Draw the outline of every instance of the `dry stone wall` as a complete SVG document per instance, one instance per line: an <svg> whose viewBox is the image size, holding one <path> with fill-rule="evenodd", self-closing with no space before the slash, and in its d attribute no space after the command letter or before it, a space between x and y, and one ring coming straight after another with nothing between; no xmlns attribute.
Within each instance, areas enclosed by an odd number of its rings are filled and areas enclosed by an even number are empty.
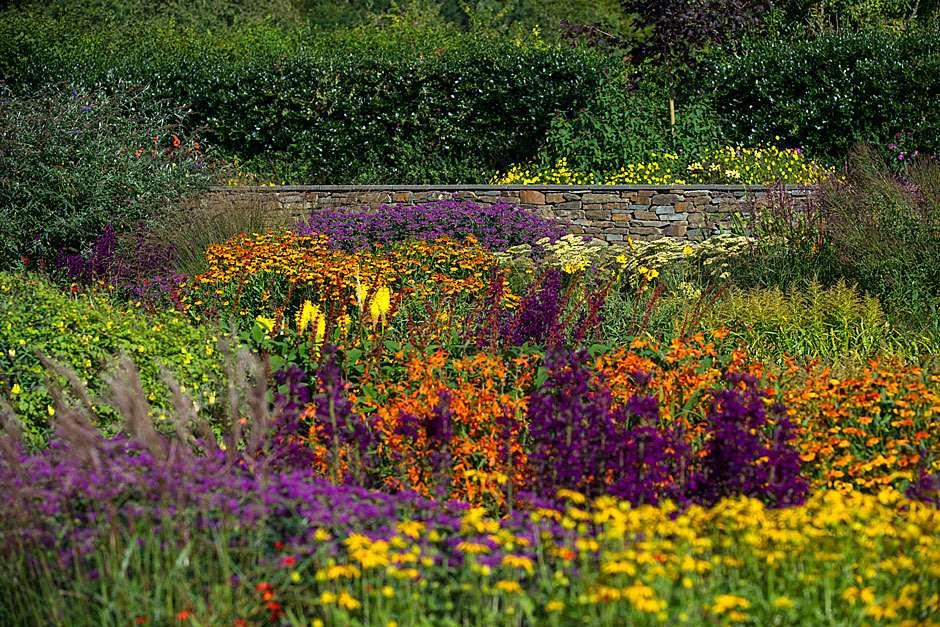
<svg viewBox="0 0 940 627"><path fill-rule="evenodd" d="M797 186L775 188L722 185L700 186L499 186L466 185L460 186L334 186L242 187L214 187L204 201L222 210L234 203L258 203L273 212L288 212L291 218L299 219L315 210L329 208L374 208L383 204L413 204L446 199L471 200L480 203L510 202L535 211L546 217L566 222L573 233L589 234L612 243L620 243L629 239L653 239L668 237L701 240L732 226L736 213L746 219L761 205L774 195L784 195L797 207L805 205L810 189Z"/></svg>

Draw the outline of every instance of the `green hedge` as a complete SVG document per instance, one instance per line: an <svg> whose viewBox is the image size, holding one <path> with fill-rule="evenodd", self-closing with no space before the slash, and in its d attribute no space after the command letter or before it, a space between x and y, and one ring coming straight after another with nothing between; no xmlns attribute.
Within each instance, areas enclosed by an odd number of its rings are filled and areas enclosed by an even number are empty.
<svg viewBox="0 0 940 627"><path fill-rule="evenodd" d="M442 29L416 31L394 28L330 32L259 24L207 32L172 24L145 23L117 31L73 32L63 23L18 15L0 21L0 76L18 90L50 81L71 80L105 90L120 81L147 84L152 97L191 107L193 123L207 126L206 137L223 151L279 178L315 183L394 181L401 182L459 182L484 179L504 165L532 158L554 114L575 112L597 90L609 61L595 52L532 41Z"/></svg>
<svg viewBox="0 0 940 627"><path fill-rule="evenodd" d="M171 403L159 372L160 363L168 368L191 396L204 407L213 404L224 377L218 352L216 331L210 327L195 327L180 315L172 312L147 314L131 306L117 304L105 295L68 296L56 286L35 275L18 273L0 273L0 398L7 397L24 424L27 440L33 444L41 444L49 435L51 398L45 384L46 372L35 354L40 351L74 370L94 394L105 391L102 375L113 362L116 354L127 353L138 365L144 390L148 393L158 421L161 409L170 409ZM103 405L97 408L105 431L113 431L115 412Z"/></svg>
<svg viewBox="0 0 940 627"><path fill-rule="evenodd" d="M109 223L120 229L152 216L158 209L183 197L206 190L212 176L197 141L183 132L180 111L153 109L151 94L123 90L111 95L81 89L46 87L24 97L0 98L0 268L19 263L19 257L52 261L60 251L84 250Z"/></svg>
<svg viewBox="0 0 940 627"><path fill-rule="evenodd" d="M940 152L940 31L904 35L876 33L831 34L808 40L794 41L755 40L745 43L738 54L720 53L701 75L702 86L715 94L715 103L725 131L733 142L753 144L778 136L805 147L814 155L841 162L854 145L866 143L884 146L903 130L913 130L913 140L921 151Z"/></svg>

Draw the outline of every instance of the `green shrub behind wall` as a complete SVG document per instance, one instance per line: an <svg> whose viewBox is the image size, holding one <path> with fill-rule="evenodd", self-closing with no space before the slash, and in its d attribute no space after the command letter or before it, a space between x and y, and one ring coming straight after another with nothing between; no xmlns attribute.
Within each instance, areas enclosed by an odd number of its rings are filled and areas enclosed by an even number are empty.
<svg viewBox="0 0 940 627"><path fill-rule="evenodd" d="M195 124L207 126L207 139L231 155L295 181L314 183L390 181L403 182L461 182L486 179L498 167L532 158L555 112L572 113L598 88L607 62L598 53L516 38L466 33L451 29L413 30L403 27L335 32L256 25L206 32L174 25L147 23L120 33L72 33L61 22L9 18L0 24L0 75L18 89L52 80L77 80L96 88L108 88L120 80L148 85L155 97L193 108Z"/></svg>
<svg viewBox="0 0 940 627"><path fill-rule="evenodd" d="M151 92L134 93L116 85L114 95L58 86L41 87L38 92L8 99L0 92L0 269L19 263L19 257L52 261L61 250L81 250L93 241L109 223L120 229L151 216L158 208L209 187L210 173L199 145L182 131L180 110L158 108Z"/></svg>
<svg viewBox="0 0 940 627"><path fill-rule="evenodd" d="M39 351L71 368L86 382L91 393L99 393L106 389L102 378L117 353L127 353L139 367L143 387L159 419L160 411L172 407L159 371L160 363L168 368L192 398L205 407L213 403L223 378L216 331L210 327L196 327L174 312L147 314L128 305L117 305L105 295L69 296L48 281L35 275L19 273L0 273L0 398L8 397L15 411L23 420L28 442L39 445L49 436L51 398L45 384L46 372L35 354ZM102 405L97 408L105 431L114 431L114 412Z"/></svg>
<svg viewBox="0 0 940 627"><path fill-rule="evenodd" d="M795 145L802 145L814 155L841 162L855 145L868 143L885 147L900 131L913 130L912 140L921 151L940 152L940 30L902 35L869 32L825 35L817 38L792 41L763 39L746 42L739 53L719 53L701 75L702 87L715 94L715 103L724 129L732 141L752 145L779 135Z"/></svg>

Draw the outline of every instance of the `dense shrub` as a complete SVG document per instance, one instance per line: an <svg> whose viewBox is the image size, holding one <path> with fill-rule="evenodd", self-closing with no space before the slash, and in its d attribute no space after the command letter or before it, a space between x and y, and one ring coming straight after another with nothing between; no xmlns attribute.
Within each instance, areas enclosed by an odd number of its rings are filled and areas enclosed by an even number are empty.
<svg viewBox="0 0 940 627"><path fill-rule="evenodd" d="M704 48L726 42L759 23L762 16L772 3L767 0L621 0L629 10L637 12L642 23L653 26L653 36L643 45L643 53L652 56L663 56L689 62Z"/></svg>
<svg viewBox="0 0 940 627"><path fill-rule="evenodd" d="M33 96L0 99L0 267L18 261L20 256L50 260L61 249L84 249L109 222L120 228L150 215L159 207L206 186L210 175L198 143L185 135L181 126L184 117L180 110L155 111L151 91L121 92L111 95L79 89L45 88Z"/></svg>
<svg viewBox="0 0 940 627"><path fill-rule="evenodd" d="M777 288L749 290L732 289L721 297L705 312L700 322L705 329L723 326L731 330L731 337L746 346L755 357L773 361L785 355L805 360L820 357L847 362L854 356L861 363L877 354L896 352L907 355L931 351L930 345L922 346L892 327L877 298L866 296L841 283L826 289L817 283L810 283L806 288L785 292Z"/></svg>
<svg viewBox="0 0 940 627"><path fill-rule="evenodd" d="M770 26L796 34L807 31L814 34L829 32L853 32L861 30L896 32L908 31L923 27L930 28L940 17L940 3L935 0L784 0L775 4Z"/></svg>
<svg viewBox="0 0 940 627"><path fill-rule="evenodd" d="M659 81L647 78L635 86L627 75L619 74L605 81L596 94L582 109L572 114L560 115L552 121L539 156L545 166L563 157L572 168L593 173L615 171L626 164L649 160L651 153L671 152L694 158L722 143L722 132L712 108L706 99L694 98L677 104L675 133L671 127L668 89Z"/></svg>
<svg viewBox="0 0 940 627"><path fill-rule="evenodd" d="M928 302L940 296L940 163L925 159L912 165L905 176L899 177L888 170L880 158L869 150L858 150L852 156L847 177L831 181L820 189L819 201L825 222L825 233L845 274L868 291L900 303L915 304Z"/></svg>
<svg viewBox="0 0 940 627"><path fill-rule="evenodd" d="M228 153L242 158L246 166L281 179L317 183L388 181L413 182L448 182L484 180L493 169L532 157L555 111L572 112L596 89L606 62L600 55L583 49L552 46L539 42L443 29L417 31L403 27L325 33L304 28L283 29L265 25L225 28L209 32L151 23L90 37L70 31L56 21L1 22L0 75L18 89L65 77L108 90L119 80L148 85L151 96L193 108L192 124L208 125L207 138ZM124 44L129 38L137 42L132 48Z"/></svg>
<svg viewBox="0 0 940 627"><path fill-rule="evenodd" d="M715 97L715 104L724 130L731 140L749 144L779 135L795 146L805 146L816 156L840 162L855 145L867 142L884 147L901 131L912 130L914 147L929 152L940 151L940 109L936 105L940 97L940 31L896 36L870 32L825 35L814 39L794 41L762 39L748 41L737 54L723 52L715 56L700 80Z"/></svg>
<svg viewBox="0 0 940 627"><path fill-rule="evenodd" d="M216 331L192 326L182 317L170 312L147 315L131 307L114 304L106 295L69 296L47 281L30 274L2 273L0 278L0 389L12 398L13 408L24 422L27 438L33 445L42 442L48 434L49 419L53 413L53 404L36 351L40 351L74 370L95 395L106 389L104 381L113 354L124 352L140 363L142 385L155 409L157 421L171 405L160 371L160 365L167 367L195 399L205 406L213 404L221 376ZM99 404L96 410L105 432L113 431L114 412Z"/></svg>

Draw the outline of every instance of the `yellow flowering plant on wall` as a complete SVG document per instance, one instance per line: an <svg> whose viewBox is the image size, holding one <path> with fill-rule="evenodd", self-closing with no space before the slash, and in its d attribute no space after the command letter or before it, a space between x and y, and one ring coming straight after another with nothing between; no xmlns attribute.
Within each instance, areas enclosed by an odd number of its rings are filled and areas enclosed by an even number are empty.
<svg viewBox="0 0 940 627"><path fill-rule="evenodd" d="M760 185L770 183L811 184L832 176L833 170L806 157L801 149L781 148L774 145L763 145L755 147L726 146L706 152L700 159L688 162L675 153L653 153L647 161L626 164L617 171L602 173L580 171L570 166L564 157L547 167L534 164L511 166L506 172L497 174L491 181L495 184L614 185L619 184L670 185L708 183Z"/></svg>

